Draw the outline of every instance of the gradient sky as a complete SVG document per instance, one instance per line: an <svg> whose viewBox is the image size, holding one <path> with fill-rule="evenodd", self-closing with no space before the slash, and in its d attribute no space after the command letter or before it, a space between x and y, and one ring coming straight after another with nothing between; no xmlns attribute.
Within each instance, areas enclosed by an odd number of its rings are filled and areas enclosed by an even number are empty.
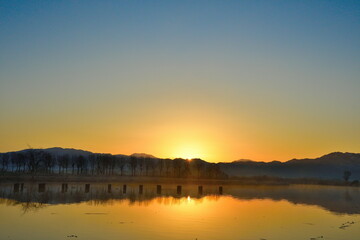
<svg viewBox="0 0 360 240"><path fill-rule="evenodd" d="M213 162L246 159L266 161L319 156L334 151L360 152L360 1L222 1L0 1L0 152L24 149L29 145L35 148L69 147L99 152L130 154L134 152L145 152L160 157L199 157Z"/></svg>

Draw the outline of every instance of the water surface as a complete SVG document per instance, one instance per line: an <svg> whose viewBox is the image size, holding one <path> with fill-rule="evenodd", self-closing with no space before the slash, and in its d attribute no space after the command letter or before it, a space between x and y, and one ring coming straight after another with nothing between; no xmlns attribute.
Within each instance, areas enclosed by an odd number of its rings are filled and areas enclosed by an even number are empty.
<svg viewBox="0 0 360 240"><path fill-rule="evenodd" d="M219 192L219 186L212 185L206 186L182 185L179 193L178 185L162 184L160 188L155 184L141 184L131 183L91 184L86 186L86 183L48 183L44 184L34 183L4 183L0 185L0 239L35 239L39 240L58 239L87 239L91 240L122 239L190 239L195 240L230 239L245 240L274 239L278 240L299 239L352 239L360 239L360 188L343 187L305 186L223 186L223 190Z"/></svg>

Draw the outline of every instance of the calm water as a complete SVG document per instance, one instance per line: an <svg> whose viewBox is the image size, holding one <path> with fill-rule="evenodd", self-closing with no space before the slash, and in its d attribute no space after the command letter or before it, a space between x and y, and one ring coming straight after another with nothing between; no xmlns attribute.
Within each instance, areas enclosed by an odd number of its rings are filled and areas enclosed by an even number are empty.
<svg viewBox="0 0 360 240"><path fill-rule="evenodd" d="M173 239L206 240L219 239L254 240L325 239L360 239L360 189L343 187L295 186L269 186L265 187L223 186L223 191L219 193L219 186L203 186L202 192L196 185L183 185L180 190L174 185L162 185L160 190L156 184L146 184L140 189L138 184L127 184L124 190L124 183L100 184L70 183L66 185L59 183L49 183L42 185L32 183L16 184L3 182L0 186L0 239L34 239L38 240L63 239L111 240L116 239Z"/></svg>

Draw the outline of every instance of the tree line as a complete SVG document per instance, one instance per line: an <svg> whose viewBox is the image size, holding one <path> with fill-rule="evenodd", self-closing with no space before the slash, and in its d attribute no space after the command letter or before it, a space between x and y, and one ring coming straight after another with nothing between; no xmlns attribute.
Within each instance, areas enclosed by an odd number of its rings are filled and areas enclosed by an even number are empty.
<svg viewBox="0 0 360 240"><path fill-rule="evenodd" d="M223 178L227 176L220 170L220 167L218 164L206 162L200 159L185 160L180 158L172 159L165 159L148 157L126 156L122 155L100 154L78 155L61 154L61 155L54 154L38 149L30 149L25 151L0 154L0 171L22 174L29 174L33 175L46 174L71 175L112 176L142 176L161 177L190 178Z"/></svg>

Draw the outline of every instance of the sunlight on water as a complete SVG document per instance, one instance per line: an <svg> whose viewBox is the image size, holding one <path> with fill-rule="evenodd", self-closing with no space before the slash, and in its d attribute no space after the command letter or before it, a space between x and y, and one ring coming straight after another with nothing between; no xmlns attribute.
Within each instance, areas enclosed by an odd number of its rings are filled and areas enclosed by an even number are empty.
<svg viewBox="0 0 360 240"><path fill-rule="evenodd" d="M55 239L165 239L196 239L200 240L219 239L268 239L286 240L291 239L360 239L360 216L356 209L353 214L346 213L332 212L320 205L312 204L294 204L287 200L275 200L268 198L262 198L242 199L237 195L228 194L223 196L210 194L199 197L194 197L189 189L189 194L178 196L170 195L161 195L142 200L135 200L127 197L120 199L115 198L116 193L105 193L111 196L82 201L83 194L76 195L76 191L67 194L75 199L67 203L60 197L49 194L47 198L47 203L29 202L22 202L15 200L18 193L10 194L12 198L2 198L0 204L0 239L36 239L40 240ZM306 193L306 188L299 187L295 190ZM266 191L262 188L253 188L256 192ZM269 188L273 193L283 188ZM234 187L233 191L243 191L241 187ZM320 191L316 187L310 191ZM341 191L335 188L331 191ZM294 189L286 189L287 192ZM77 198L81 202L75 202Z"/></svg>

